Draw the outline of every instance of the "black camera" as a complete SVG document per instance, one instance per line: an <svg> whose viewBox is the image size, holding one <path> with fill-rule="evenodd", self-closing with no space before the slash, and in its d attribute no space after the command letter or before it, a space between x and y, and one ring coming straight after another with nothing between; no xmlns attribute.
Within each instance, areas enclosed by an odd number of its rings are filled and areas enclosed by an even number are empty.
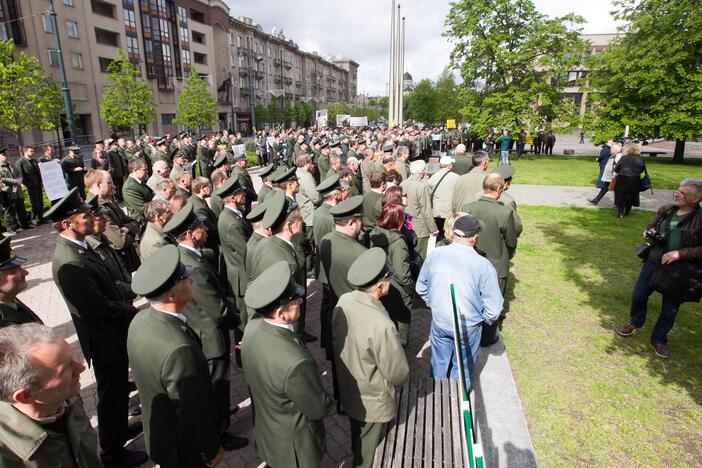
<svg viewBox="0 0 702 468"><path fill-rule="evenodd" d="M649 229L643 234L646 240L644 244L634 249L634 253L640 258L645 259L649 256L651 249L655 246L663 244L665 242L665 238L661 235L654 229Z"/></svg>

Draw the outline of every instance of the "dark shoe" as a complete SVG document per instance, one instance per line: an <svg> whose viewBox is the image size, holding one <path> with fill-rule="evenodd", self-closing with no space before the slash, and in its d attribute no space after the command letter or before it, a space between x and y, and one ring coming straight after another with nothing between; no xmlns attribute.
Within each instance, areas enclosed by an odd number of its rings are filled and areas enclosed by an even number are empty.
<svg viewBox="0 0 702 468"><path fill-rule="evenodd" d="M128 413L130 417L133 417L138 416L142 414L142 410L140 406L133 407L135 408L130 409L129 413Z"/></svg>
<svg viewBox="0 0 702 468"><path fill-rule="evenodd" d="M237 404L236 406L230 408L229 414L232 415L238 412L240 408Z"/></svg>
<svg viewBox="0 0 702 468"><path fill-rule="evenodd" d="M17 233L14 229L10 228L8 229L7 229L6 233L9 235L16 235Z"/></svg>
<svg viewBox="0 0 702 468"><path fill-rule="evenodd" d="M627 324L627 325L620 326L616 328L615 329L616 333L623 337L627 337L632 335L633 334L634 334L637 329L637 327L631 324Z"/></svg>
<svg viewBox="0 0 702 468"><path fill-rule="evenodd" d="M110 462L103 460L103 464L104 468L130 468L137 467L145 463L150 459L147 453L143 451L124 450L124 454L122 458L119 462Z"/></svg>
<svg viewBox="0 0 702 468"><path fill-rule="evenodd" d="M304 332L302 336L302 340L307 343L308 342L313 342L317 340L317 337L314 336L306 332Z"/></svg>
<svg viewBox="0 0 702 468"><path fill-rule="evenodd" d="M598 205L599 201L600 200L591 199L586 200L591 204L596 205Z"/></svg>
<svg viewBox="0 0 702 468"><path fill-rule="evenodd" d="M133 439L143 432L143 424L140 422L135 422L137 423L130 424L127 429L127 440L129 440Z"/></svg>
<svg viewBox="0 0 702 468"><path fill-rule="evenodd" d="M666 345L661 343L651 343L652 346L655 350L656 355L662 358L666 358L666 359L670 357L670 353L668 350Z"/></svg>
<svg viewBox="0 0 702 468"><path fill-rule="evenodd" d="M244 438L240 437L233 436L225 432L221 440L222 448L226 451L231 451L240 449L248 445L248 440Z"/></svg>

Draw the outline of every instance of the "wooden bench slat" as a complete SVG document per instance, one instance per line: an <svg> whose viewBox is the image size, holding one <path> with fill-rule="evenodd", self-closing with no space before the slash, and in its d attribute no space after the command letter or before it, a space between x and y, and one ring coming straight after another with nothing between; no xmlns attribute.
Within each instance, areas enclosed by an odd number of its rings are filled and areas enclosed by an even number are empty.
<svg viewBox="0 0 702 468"><path fill-rule="evenodd" d="M409 392L407 400L407 411L408 411L406 427L406 440L404 453L401 462L402 467L412 468L414 452L417 443L415 430L416 426L417 402L417 392L420 381L415 377L410 377L409 388Z"/></svg>
<svg viewBox="0 0 702 468"><path fill-rule="evenodd" d="M381 428L379 442L378 446L376 448L374 455L373 468L382 468L383 464L384 451L387 445L387 436L387 430L389 423L385 424Z"/></svg>
<svg viewBox="0 0 702 468"><path fill-rule="evenodd" d="M450 402L451 406L450 410L451 418L452 443L454 464L457 467L464 467L465 460L463 454L463 438L461 435L461 415L460 402L461 400L459 380L451 380L450 391ZM456 443L460 440L461 443Z"/></svg>
<svg viewBox="0 0 702 468"><path fill-rule="evenodd" d="M395 468L401 468L403 465L405 451L407 448L407 441L406 436L408 411L409 389L409 378L398 391L398 407L396 416L397 422L397 428L396 445L393 458L392 467ZM411 441L409 441L411 451Z"/></svg>
<svg viewBox="0 0 702 468"><path fill-rule="evenodd" d="M408 468L423 468L424 452L424 442L426 437L425 432L425 409L427 382L423 379L417 377L416 404L416 421L414 431L415 444L414 447L413 460L411 465L408 465Z"/></svg>
<svg viewBox="0 0 702 468"><path fill-rule="evenodd" d="M435 467L443 467L443 433L442 426L443 410L442 406L443 402L442 393L442 380L434 380L434 389L433 430L434 434L433 439L433 461Z"/></svg>
<svg viewBox="0 0 702 468"><path fill-rule="evenodd" d="M433 467L434 426L435 423L433 414L434 412L434 402L433 402L435 386L436 381L432 380L427 381L427 390L425 398L425 427L424 432L425 436L424 457L424 461L423 465L425 468L429 468Z"/></svg>
<svg viewBox="0 0 702 468"><path fill-rule="evenodd" d="M451 419L450 394L449 396L451 379L442 379L442 417L441 421L443 444L443 448L442 453L444 466L455 466L452 449L453 442L451 426Z"/></svg>
<svg viewBox="0 0 702 468"><path fill-rule="evenodd" d="M392 462L397 442L397 426L398 420L396 416L393 420L387 423L388 427L386 439L386 445L383 457L382 467L386 468L392 468Z"/></svg>

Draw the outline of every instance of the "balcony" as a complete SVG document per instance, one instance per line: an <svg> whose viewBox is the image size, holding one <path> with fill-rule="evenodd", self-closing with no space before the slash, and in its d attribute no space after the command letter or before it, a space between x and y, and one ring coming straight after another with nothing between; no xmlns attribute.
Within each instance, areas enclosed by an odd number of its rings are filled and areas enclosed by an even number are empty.
<svg viewBox="0 0 702 468"><path fill-rule="evenodd" d="M247 76L248 74L248 69L244 67L240 67L242 68L239 68L239 75L242 76Z"/></svg>
<svg viewBox="0 0 702 468"><path fill-rule="evenodd" d="M255 52L255 57L254 57L257 62L259 62L263 60L264 59L264 55L261 53L257 52L256 54Z"/></svg>
<svg viewBox="0 0 702 468"><path fill-rule="evenodd" d="M256 80L260 80L264 78L265 76L265 72L263 71L257 71L259 70L255 71L255 78Z"/></svg>
<svg viewBox="0 0 702 468"><path fill-rule="evenodd" d="M291 85L293 81L293 79L289 77L284 77L284 83L287 85Z"/></svg>
<svg viewBox="0 0 702 468"><path fill-rule="evenodd" d="M245 47L239 46L238 48L238 52L240 56L248 56L249 50Z"/></svg>
<svg viewBox="0 0 702 468"><path fill-rule="evenodd" d="M275 58L273 62L275 67L279 67L282 66L282 59L278 58Z"/></svg>
<svg viewBox="0 0 702 468"><path fill-rule="evenodd" d="M283 66L288 70L292 68L292 62L288 60L283 60Z"/></svg>
<svg viewBox="0 0 702 468"><path fill-rule="evenodd" d="M296 80L295 83L296 88L301 88L302 86L302 82L300 80Z"/></svg>
<svg viewBox="0 0 702 468"><path fill-rule="evenodd" d="M282 79L283 78L277 75L274 78L274 82L277 83L281 83Z"/></svg>

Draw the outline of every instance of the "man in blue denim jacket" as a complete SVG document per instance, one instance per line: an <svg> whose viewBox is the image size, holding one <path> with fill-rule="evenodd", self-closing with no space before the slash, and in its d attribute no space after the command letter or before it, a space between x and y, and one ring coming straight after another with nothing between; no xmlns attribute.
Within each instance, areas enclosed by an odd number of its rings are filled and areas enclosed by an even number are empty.
<svg viewBox="0 0 702 468"><path fill-rule="evenodd" d="M503 307L503 297L500 291L496 270L488 260L476 252L475 248L483 222L469 215L463 215L455 221L453 232L453 243L447 246L438 248L431 253L423 264L416 286L416 290L433 312L430 334L432 353L431 365L433 378L458 378L457 358L455 354L453 313L450 284L454 284L456 302L462 334L462 355L466 378L469 387L480 341L483 322L491 325L499 316Z"/></svg>

